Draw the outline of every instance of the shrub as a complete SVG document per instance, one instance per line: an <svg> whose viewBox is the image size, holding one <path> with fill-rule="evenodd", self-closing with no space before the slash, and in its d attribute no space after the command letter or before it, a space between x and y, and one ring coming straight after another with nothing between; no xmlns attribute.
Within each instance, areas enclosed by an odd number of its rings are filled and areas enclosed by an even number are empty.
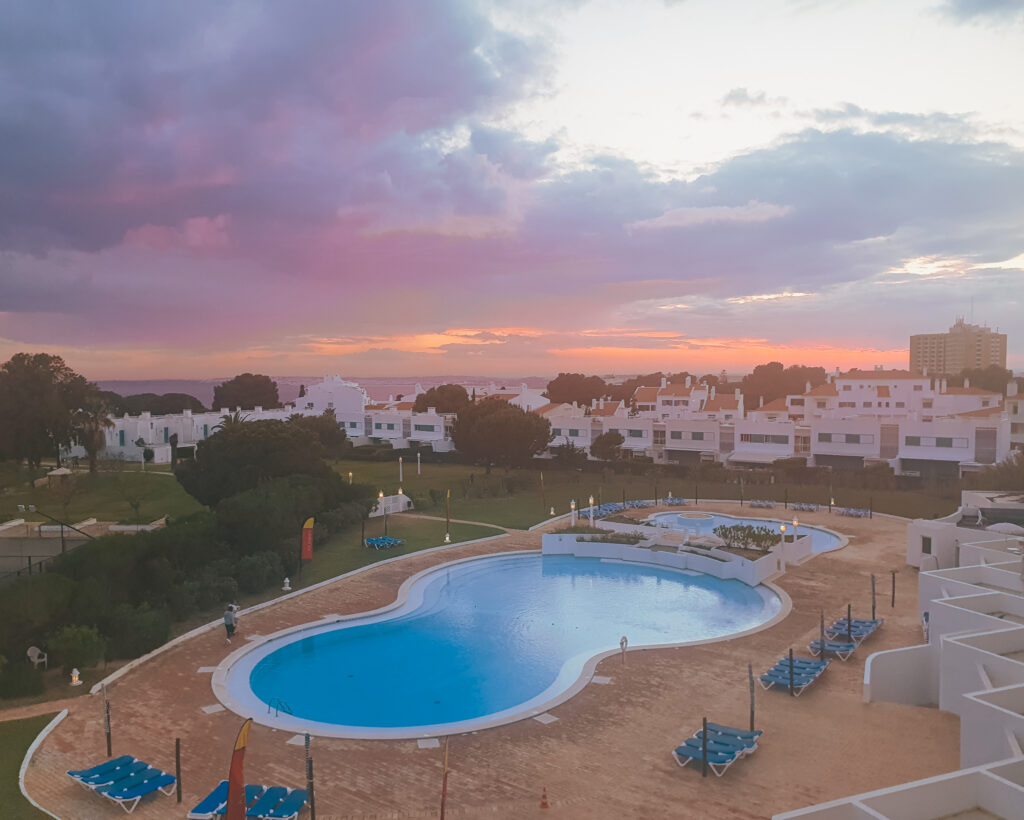
<svg viewBox="0 0 1024 820"><path fill-rule="evenodd" d="M240 590L249 593L259 592L275 581L285 577L280 557L276 553L267 551L242 558L235 567L234 577Z"/></svg>
<svg viewBox="0 0 1024 820"><path fill-rule="evenodd" d="M96 627L69 625L61 628L50 637L47 643L47 650L60 662L65 673L69 673L73 667L83 668L95 666L104 656L106 642Z"/></svg>
<svg viewBox="0 0 1024 820"><path fill-rule="evenodd" d="M170 618L161 610L152 610L148 604L144 603L137 607L124 604L117 606L107 624L107 632L110 642L108 657L115 658L135 658L148 652L164 643L167 639L170 628Z"/></svg>
<svg viewBox="0 0 1024 820"><path fill-rule="evenodd" d="M44 691L44 685L43 670L34 668L30 663L15 663L7 665L0 675L0 699L25 697L39 694Z"/></svg>

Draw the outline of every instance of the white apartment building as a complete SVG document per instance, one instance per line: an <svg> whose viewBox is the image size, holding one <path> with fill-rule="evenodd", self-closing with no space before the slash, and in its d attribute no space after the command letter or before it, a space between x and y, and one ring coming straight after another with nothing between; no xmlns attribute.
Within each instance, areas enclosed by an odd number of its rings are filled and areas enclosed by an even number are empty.
<svg viewBox="0 0 1024 820"><path fill-rule="evenodd" d="M886 702L938 708L960 716L960 771L774 816L776 820L852 818L919 818L929 820L954 816L1024 818L1024 553L1024 498L1020 493L964 492L959 511L943 520L910 522L907 537L908 564L919 567L918 607L923 629L922 644L874 653L866 661L864 683L865 702ZM910 738L909 743L934 741Z"/></svg>

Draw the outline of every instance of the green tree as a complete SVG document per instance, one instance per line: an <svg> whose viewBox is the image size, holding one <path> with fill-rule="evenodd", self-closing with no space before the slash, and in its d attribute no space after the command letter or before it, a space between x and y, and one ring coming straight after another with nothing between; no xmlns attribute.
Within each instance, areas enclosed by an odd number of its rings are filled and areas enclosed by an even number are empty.
<svg viewBox="0 0 1024 820"><path fill-rule="evenodd" d="M415 398L413 411L419 413L426 412L430 407L434 407L438 413L457 413L470 403L470 398L463 386L454 384L445 384L429 389Z"/></svg>
<svg viewBox="0 0 1024 820"><path fill-rule="evenodd" d="M749 409L756 409L762 400L766 403L785 396L804 393L808 382L812 388L826 382L825 368L794 365L785 368L781 362L770 362L756 367L751 373L743 377L741 388L744 398L744 405Z"/></svg>
<svg viewBox="0 0 1024 820"><path fill-rule="evenodd" d="M194 462L179 465L176 475L183 488L204 505L214 506L223 499L258 486L273 478L294 474L323 475L332 471L323 460L324 448L316 435L296 425L276 420L262 420L224 427L209 438L198 443Z"/></svg>
<svg viewBox="0 0 1024 820"><path fill-rule="evenodd" d="M72 414L75 408L81 407L89 390L89 382L65 364L61 358L42 353L38 354L18 353L0 367L0 451L10 458L27 461L30 466L38 467L45 456L58 456L59 448L69 446L73 437Z"/></svg>
<svg viewBox="0 0 1024 820"><path fill-rule="evenodd" d="M492 462L506 466L517 466L527 463L535 455L543 451L551 440L550 423L540 416L522 410L498 398L489 398L477 404L469 405L460 413L453 430L453 438L456 448L466 457L475 461Z"/></svg>
<svg viewBox="0 0 1024 820"><path fill-rule="evenodd" d="M178 393L157 394L153 393L142 393L121 397L116 394L109 394L118 397L115 406L118 415L122 415L127 412L132 415L138 415L145 411L157 415L180 414L186 409L196 413L202 412L206 409L198 399L190 394Z"/></svg>
<svg viewBox="0 0 1024 820"><path fill-rule="evenodd" d="M581 448L577 447L570 441L565 444L551 448L554 464L563 469L568 470L572 470L582 466L587 460L587 452Z"/></svg>
<svg viewBox="0 0 1024 820"><path fill-rule="evenodd" d="M552 403L576 403L582 406L589 406L593 400L604 397L608 390L608 385L599 376L588 376L578 373L559 373L557 377L548 383L545 394Z"/></svg>
<svg viewBox="0 0 1024 820"><path fill-rule="evenodd" d="M244 373L214 387L213 408L240 408L244 410L252 410L256 407L273 408L280 406L277 384L269 376L249 373Z"/></svg>
<svg viewBox="0 0 1024 820"><path fill-rule="evenodd" d="M89 385L81 404L71 415L71 432L73 437L86 451L90 473L96 473L97 455L105 446L106 430L114 427L114 423L110 418L111 408L93 385Z"/></svg>
<svg viewBox="0 0 1024 820"><path fill-rule="evenodd" d="M338 423L334 409L328 408L319 416L307 416L300 414L292 414L286 423L307 431L316 437L323 447L325 457L332 459L338 459L343 458L348 447L347 437L345 432Z"/></svg>
<svg viewBox="0 0 1024 820"><path fill-rule="evenodd" d="M949 380L950 382L962 386L966 378L971 386L1002 394L1006 393L1006 387L1013 377L1012 371L1002 368L997 365L991 365L984 368L971 368L963 370L958 377Z"/></svg>
<svg viewBox="0 0 1024 820"><path fill-rule="evenodd" d="M624 442L623 436L617 432L608 432L601 435L594 439L591 445L591 454L596 458L605 461L614 461L619 459L621 453L620 449Z"/></svg>

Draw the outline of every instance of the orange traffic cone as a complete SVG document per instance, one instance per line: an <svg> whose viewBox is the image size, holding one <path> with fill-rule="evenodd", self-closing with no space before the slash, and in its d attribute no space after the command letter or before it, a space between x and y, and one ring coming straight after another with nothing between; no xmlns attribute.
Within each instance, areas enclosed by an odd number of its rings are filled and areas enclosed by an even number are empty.
<svg viewBox="0 0 1024 820"><path fill-rule="evenodd" d="M540 809L546 809L550 808L547 800L546 791L546 786L542 790L542 798L540 804Z"/></svg>

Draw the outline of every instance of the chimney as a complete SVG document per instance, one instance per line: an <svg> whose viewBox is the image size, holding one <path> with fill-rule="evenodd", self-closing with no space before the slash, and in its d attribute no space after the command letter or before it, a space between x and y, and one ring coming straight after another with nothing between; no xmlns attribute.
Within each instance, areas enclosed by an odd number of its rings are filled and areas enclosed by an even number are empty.
<svg viewBox="0 0 1024 820"><path fill-rule="evenodd" d="M254 412L258 413L262 413L263 411L263 407L261 406L257 406L254 408Z"/></svg>
<svg viewBox="0 0 1024 820"><path fill-rule="evenodd" d="M942 378L940 382L940 393L945 393L947 390L947 378Z"/></svg>
<svg viewBox="0 0 1024 820"><path fill-rule="evenodd" d="M667 385L667 378L663 376L661 379L661 385L660 383L661 388L665 388Z"/></svg>
<svg viewBox="0 0 1024 820"><path fill-rule="evenodd" d="M964 380L964 388L969 388L970 386L970 382L969 378L965 377Z"/></svg>
<svg viewBox="0 0 1024 820"><path fill-rule="evenodd" d="M685 386L688 388L692 387L691 386L691 376L687 375L685 381Z"/></svg>
<svg viewBox="0 0 1024 820"><path fill-rule="evenodd" d="M436 415L437 411L436 412L436 407L428 407L427 412L427 413L432 415Z"/></svg>
<svg viewBox="0 0 1024 820"><path fill-rule="evenodd" d="M826 375L826 383L831 385L832 381L832 374L828 373Z"/></svg>
<svg viewBox="0 0 1024 820"><path fill-rule="evenodd" d="M759 408L764 406L764 398L762 394L759 398Z"/></svg>
<svg viewBox="0 0 1024 820"><path fill-rule="evenodd" d="M603 410L604 408L605 402L604 398L601 398L599 402L599 408ZM1014 382L1014 387L1016 386Z"/></svg>
<svg viewBox="0 0 1024 820"><path fill-rule="evenodd" d="M714 400L716 393L716 388L713 384L710 389L710 399Z"/></svg>
<svg viewBox="0 0 1024 820"><path fill-rule="evenodd" d="M741 391L738 387L734 391L734 397L737 401L740 399L741 395Z"/></svg>
<svg viewBox="0 0 1024 820"><path fill-rule="evenodd" d="M595 397L592 401L591 405L591 409L595 409L597 406L597 400Z"/></svg>
<svg viewBox="0 0 1024 820"><path fill-rule="evenodd" d="M810 381L809 380L805 382L805 393L809 393L812 389Z"/></svg>

